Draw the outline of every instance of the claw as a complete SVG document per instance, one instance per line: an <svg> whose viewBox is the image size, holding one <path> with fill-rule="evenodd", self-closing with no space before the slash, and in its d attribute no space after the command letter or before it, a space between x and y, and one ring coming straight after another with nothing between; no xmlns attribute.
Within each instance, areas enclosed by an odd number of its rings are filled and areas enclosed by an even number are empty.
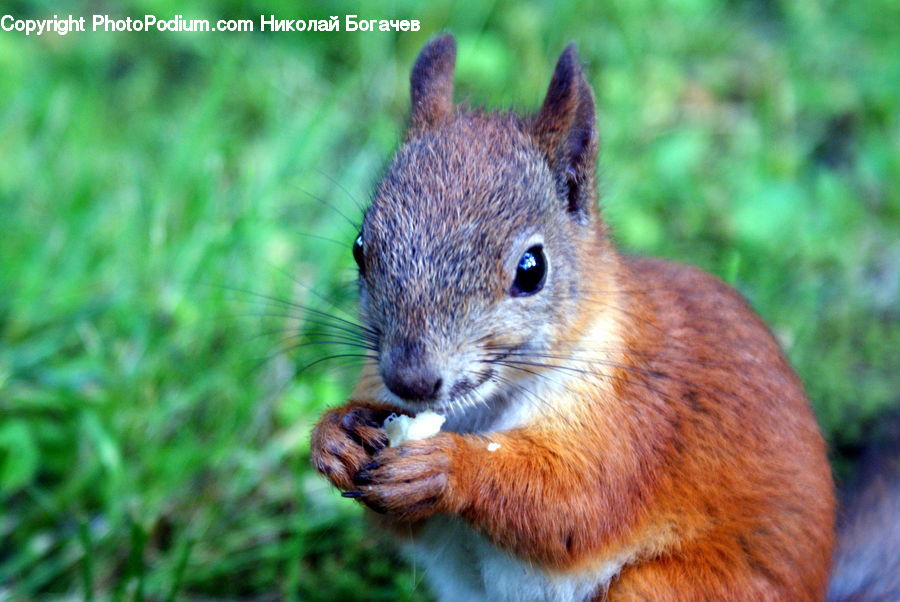
<svg viewBox="0 0 900 602"><path fill-rule="evenodd" d="M387 437L383 435L374 440L363 440L360 438L362 443L367 450L368 451L373 454L381 451L388 446L388 442Z"/></svg>
<svg viewBox="0 0 900 602"><path fill-rule="evenodd" d="M341 419L341 427L346 430L351 431L355 428L357 424L356 415L355 411L344 414L344 415Z"/></svg>
<svg viewBox="0 0 900 602"><path fill-rule="evenodd" d="M372 418L368 413L364 413L359 410L352 410L344 415L341 419L341 426L346 430L351 431L361 425L377 428L381 428L383 426Z"/></svg>

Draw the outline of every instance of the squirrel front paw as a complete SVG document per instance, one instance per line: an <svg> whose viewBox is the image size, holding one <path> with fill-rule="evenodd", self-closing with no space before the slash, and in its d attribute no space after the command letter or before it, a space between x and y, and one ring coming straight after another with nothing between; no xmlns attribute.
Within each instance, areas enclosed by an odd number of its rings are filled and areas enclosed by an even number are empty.
<svg viewBox="0 0 900 602"><path fill-rule="evenodd" d="M311 442L311 459L314 467L340 489L344 490L353 489L353 476L357 474L363 466L371 462L375 454L387 447L388 443L387 436L381 426L389 411L365 406L356 406L348 408L345 406L326 413L312 431Z"/></svg>
<svg viewBox="0 0 900 602"><path fill-rule="evenodd" d="M407 442L397 447L383 449L355 475L354 482L356 489L342 494L346 497L357 498L376 512L393 515L404 520L418 520L439 512L445 512L451 510L451 457L456 445L453 434L443 433L425 439Z"/></svg>

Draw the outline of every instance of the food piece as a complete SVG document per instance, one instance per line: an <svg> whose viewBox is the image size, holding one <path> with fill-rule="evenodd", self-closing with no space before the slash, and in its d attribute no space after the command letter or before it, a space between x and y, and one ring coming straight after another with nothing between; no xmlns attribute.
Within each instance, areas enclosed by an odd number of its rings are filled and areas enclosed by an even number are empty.
<svg viewBox="0 0 900 602"><path fill-rule="evenodd" d="M395 447L407 441L423 439L437 434L446 418L432 411L424 411L417 414L415 418L405 415L400 415L393 413L386 418L383 425L389 440L390 447Z"/></svg>

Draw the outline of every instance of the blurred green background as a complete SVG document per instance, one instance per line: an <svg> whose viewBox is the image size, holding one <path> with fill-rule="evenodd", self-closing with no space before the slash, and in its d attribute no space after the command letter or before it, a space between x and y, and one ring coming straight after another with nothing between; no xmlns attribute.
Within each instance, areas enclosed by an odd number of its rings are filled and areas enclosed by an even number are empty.
<svg viewBox="0 0 900 602"><path fill-rule="evenodd" d="M308 466L308 430L323 407L343 401L359 368L350 357L301 368L341 347L294 347L307 321L293 303L354 317L353 261L348 247L369 194L401 133L408 106L407 73L420 46L437 31L451 29L459 42L457 98L493 107L537 108L558 54L569 40L577 41L597 97L602 144L602 203L623 248L699 264L737 286L771 324L806 383L841 476L849 471L842 461L897 402L898 284L900 280L898 110L900 11L896 2L639 0L600 3L395 1L365 3L131 2L5 3L2 13L40 19L59 13L200 18L327 18L331 15L421 20L419 33L90 33L33 37L0 31L0 600L42 598L186 599L425 600L421 571L404 565L367 532L356 504L338 497Z"/></svg>

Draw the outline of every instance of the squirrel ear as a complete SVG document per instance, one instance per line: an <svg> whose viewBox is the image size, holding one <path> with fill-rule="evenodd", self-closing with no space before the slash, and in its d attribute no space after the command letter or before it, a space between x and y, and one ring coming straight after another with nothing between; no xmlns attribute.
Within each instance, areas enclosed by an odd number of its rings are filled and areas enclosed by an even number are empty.
<svg viewBox="0 0 900 602"><path fill-rule="evenodd" d="M593 95L583 75L574 43L568 45L559 58L542 107L534 122L534 134L539 146L544 152L550 166L568 203L568 210L580 219L585 219L593 208L595 199L594 195L596 160L598 145L595 124L595 109Z"/></svg>
<svg viewBox="0 0 900 602"><path fill-rule="evenodd" d="M415 63L410 76L411 92L411 129L415 130L432 127L452 111L455 61L456 57L456 44L452 35L444 34L429 41L421 51Z"/></svg>

